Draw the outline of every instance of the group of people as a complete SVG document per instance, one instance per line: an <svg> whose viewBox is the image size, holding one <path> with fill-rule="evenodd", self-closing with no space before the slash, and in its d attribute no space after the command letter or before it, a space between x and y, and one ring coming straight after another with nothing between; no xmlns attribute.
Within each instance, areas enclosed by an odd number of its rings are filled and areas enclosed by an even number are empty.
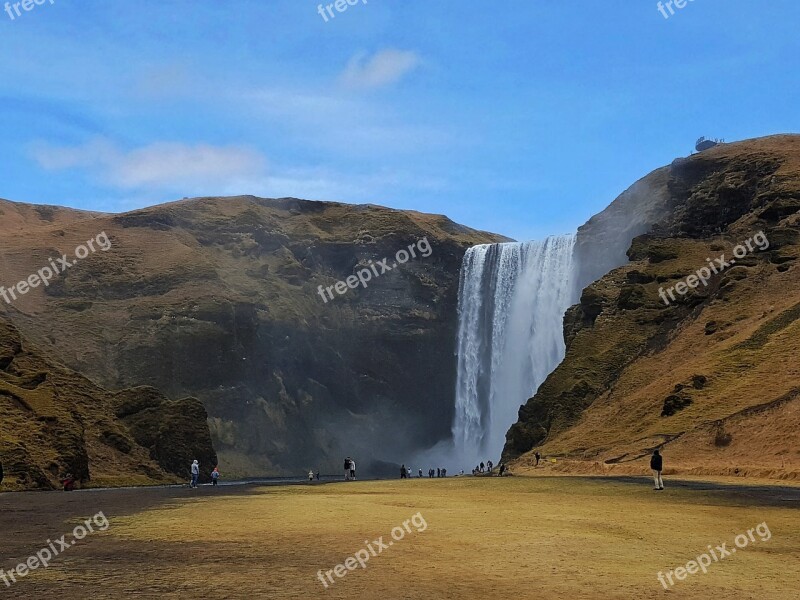
<svg viewBox="0 0 800 600"><path fill-rule="evenodd" d="M484 473L492 473L495 466L491 460L490 460L485 463L482 462L473 469L472 474L476 475ZM502 463L498 465L498 472L499 476L503 476L508 468Z"/></svg>
<svg viewBox="0 0 800 600"><path fill-rule="evenodd" d="M475 474L487 472L491 472L493 468L493 464L491 460L486 463L482 462L473 469L473 474Z"/></svg>
<svg viewBox="0 0 800 600"><path fill-rule="evenodd" d="M664 490L662 475L663 467L663 458L660 454L659 450L655 450L650 461L650 467L653 473L655 486L654 490L659 491ZM344 461L345 481L356 480L356 463L349 455ZM191 488L197 488L200 474L200 465L198 460L194 460L191 466ZM78 480L71 474L67 474L61 481L64 491L73 491ZM486 464L482 462L472 470L472 474L476 475L485 472L492 473L495 465L490 460ZM447 476L447 470L443 468L430 468L427 473L429 478L435 477L439 478ZM217 486L221 474L216 465L211 474L212 486ZM403 464L401 468L400 479L412 478L412 470ZM308 474L309 481L320 480L320 473L310 470ZM508 469L502 462L498 467L498 476L503 476ZM538 466L541 456L538 451L534 454L535 460L535 466ZM0 485L4 478L4 474L2 462L0 462ZM419 478L423 478L423 471L420 467L418 471Z"/></svg>
<svg viewBox="0 0 800 600"><path fill-rule="evenodd" d="M436 478L443 477L447 477L447 470L444 468L435 468L437 469L430 468L428 471L428 477L431 478L438 477ZM420 468L419 476L422 477L422 471Z"/></svg>
<svg viewBox="0 0 800 600"><path fill-rule="evenodd" d="M431 478L438 477L436 478L447 477L447 470L444 468L435 468L437 469L430 468L428 471L428 477ZM400 468L400 478L403 479L408 478L408 479L412 478L412 470L410 467L408 468L403 464ZM418 477L423 479L423 471L422 468L418 469Z"/></svg>
<svg viewBox="0 0 800 600"><path fill-rule="evenodd" d="M488 460L486 463L482 462L477 465L472 471L473 475L480 474L485 472L492 473L494 466L495 466L491 460Z"/></svg>
<svg viewBox="0 0 800 600"><path fill-rule="evenodd" d="M194 460L191 466L191 477L190 488L197 488L200 474L200 465L198 460ZM211 474L212 486L217 486L220 477L220 473L216 465Z"/></svg>
<svg viewBox="0 0 800 600"><path fill-rule="evenodd" d="M659 450L655 450L650 461L650 467L654 475L655 491L664 490L662 475L663 467L663 458L660 454ZM344 461L345 481L356 480L356 463L349 455ZM473 469L472 474L476 475L487 472L492 473L495 466L491 460L482 462ZM197 489L200 471L199 461L194 460L191 466L191 482L190 487ZM447 476L447 470L443 468L429 468L428 473L428 478L439 478ZM62 481L65 491L72 491L77 480L69 473ZM412 478L412 469L403 464L400 469L400 479ZM220 476L219 469L215 467L211 475L212 485L216 486ZM308 473L308 481L320 480L320 473L312 470ZM503 476L507 472L506 464L500 463L498 467L498 475ZM534 455L536 467L540 463L541 456L537 450ZM0 484L3 479L3 472L2 463L0 463ZM423 471L420 467L418 471L418 477L423 478Z"/></svg>

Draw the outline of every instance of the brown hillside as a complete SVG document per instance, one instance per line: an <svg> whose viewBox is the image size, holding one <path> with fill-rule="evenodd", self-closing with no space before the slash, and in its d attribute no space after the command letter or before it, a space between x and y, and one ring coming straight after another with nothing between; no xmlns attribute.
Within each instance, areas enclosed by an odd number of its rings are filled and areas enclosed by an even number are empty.
<svg viewBox="0 0 800 600"><path fill-rule="evenodd" d="M306 473L310 468L338 472L344 455L363 456L362 469L373 459L401 460L406 451L433 444L450 435L455 368L454 347L459 266L466 247L504 238L462 227L443 217L368 205L359 206L288 199L272 200L248 197L191 199L118 215L77 213L80 218L45 220L36 208L4 203L0 208L15 218L0 221L0 282L14 283L47 264L48 257L72 254L76 246L105 231L113 248L89 255L46 287L38 287L9 306L0 301L0 311L50 355L112 389L148 384L173 397L188 395L199 397L207 408L212 435L226 474ZM318 285L329 286L388 256L391 266L396 252L427 237L433 251L427 259L420 256L325 304L317 292Z"/></svg>
<svg viewBox="0 0 800 600"><path fill-rule="evenodd" d="M609 214L620 213L618 203L659 207L649 233L635 238L628 251L630 262L585 289L580 304L569 311L564 323L568 349L565 360L520 411L520 421L509 430L504 458L519 457L516 467L524 469L532 463L528 452L534 449L557 459L556 470L604 472L644 472L652 449L662 447L668 472L744 475L790 478L800 477L800 365L800 266L800 136L778 136L726 145L680 160L637 183L641 196L632 188L609 208ZM669 288L723 254L730 260L733 247L751 238L762 230L771 244L767 250L749 253L703 285L667 306L659 296L659 288ZM582 245L591 247L590 232L584 228Z"/></svg>

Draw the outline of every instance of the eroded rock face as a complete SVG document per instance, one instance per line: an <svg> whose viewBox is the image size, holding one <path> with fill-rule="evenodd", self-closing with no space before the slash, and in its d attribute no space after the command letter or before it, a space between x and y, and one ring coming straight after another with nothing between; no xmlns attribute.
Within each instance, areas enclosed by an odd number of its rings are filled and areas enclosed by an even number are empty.
<svg viewBox="0 0 800 600"><path fill-rule="evenodd" d="M94 384L85 378L44 358L36 347L26 342L15 327L0 317L0 460L4 466L6 489L57 488L62 477L71 474L83 485L118 485L174 482L188 476L189 466L195 457L214 467L216 456L209 437L205 411L199 401L189 398L172 403L156 390L126 390L114 394ZM120 414L117 406L123 400L139 408Z"/></svg>
<svg viewBox="0 0 800 600"><path fill-rule="evenodd" d="M444 217L382 208L286 199L234 198L198 198L116 216L104 215L73 221L57 212L50 217L59 223L33 221L35 212L7 204L4 210L24 213L31 235L0 240L0 246L15 265L15 273L29 273L35 257L71 251L77 243L102 230L108 234L113 249L89 256L43 290L34 290L9 317L53 355L112 389L149 385L173 397L189 395L199 398L207 409L212 437L226 475L305 473L311 468L338 473L343 455L358 457L360 470L374 459L402 462L409 451L431 445L450 435L455 379L454 350L459 269L466 247L505 239L459 226ZM386 258L390 271L325 302L318 292ZM395 267L397 251L414 247L417 257ZM430 243L428 256L417 245L424 237ZM62 324L56 331L46 325L55 319Z"/></svg>
<svg viewBox="0 0 800 600"><path fill-rule="evenodd" d="M747 457L743 446L736 443L716 444L699 430L710 420L736 424L741 443L755 443L744 432L751 414L747 410L777 397L795 403L795 381L774 365L796 363L800 348L788 332L797 328L800 275L796 265L800 250L800 136L778 136L721 146L676 162L647 176L579 230L577 249L584 289L579 305L569 310L565 319L566 358L520 411L519 420L508 432L504 458L510 460L536 448L565 457L606 461L615 465L639 458L665 444L691 468L702 468L691 461L700 456L721 473L726 460L756 461L763 473L782 463L779 457L797 444L796 436L775 420L776 436L758 445L768 450ZM731 259L733 248L762 230L771 243L768 249L755 248L725 270L665 304L665 292L722 254ZM770 419L770 410L761 410L753 418Z"/></svg>

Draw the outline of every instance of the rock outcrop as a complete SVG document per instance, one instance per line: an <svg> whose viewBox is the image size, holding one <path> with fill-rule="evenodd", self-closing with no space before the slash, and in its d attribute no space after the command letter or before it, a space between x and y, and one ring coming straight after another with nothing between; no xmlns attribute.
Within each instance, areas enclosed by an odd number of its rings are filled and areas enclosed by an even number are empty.
<svg viewBox="0 0 800 600"><path fill-rule="evenodd" d="M227 476L305 473L311 468L338 473L343 455L357 456L362 470L373 460L402 461L408 452L433 444L450 436L455 375L454 351L459 267L466 248L477 243L503 241L502 237L461 227L445 217L383 208L289 199L272 200L250 197L191 199L118 215L87 213L0 202L2 224L0 281L13 283L103 231L112 249L91 254L44 287L36 288L5 309L6 317L50 355L112 390L148 385L171 397L194 396L203 401L222 468ZM386 258L390 271L325 302L318 291L374 265ZM156 423L149 417L122 416L142 443L152 443L146 432ZM430 253L415 246L416 257L397 265L397 253L427 239Z"/></svg>
<svg viewBox="0 0 800 600"><path fill-rule="evenodd" d="M101 388L82 376L43 357L34 345L28 343L10 323L0 317L0 459L4 467L4 489L51 489L57 487L61 478L71 473L83 486L96 486L171 483L188 478L191 461L198 458L208 474L217 462L206 423L206 413L201 403L192 397L172 402L153 389L129 389L114 393Z"/></svg>
<svg viewBox="0 0 800 600"><path fill-rule="evenodd" d="M642 472L653 448L663 448L669 468L685 472L793 477L800 475L800 429L797 424L800 330L800 136L777 136L721 146L680 160L644 178L580 230L578 244L585 283L609 268L614 269L584 289L579 304L568 311L564 325L567 353L564 361L520 410L519 420L508 432L504 458L522 468L531 462L526 454L534 449L558 458L558 468L600 472ZM697 281L696 272L713 264L718 268L705 285ZM734 258L734 247L750 243L744 255ZM723 269L715 260L723 255L730 265ZM677 293L679 282L688 282L686 294ZM769 247L754 236L763 231ZM618 257L624 246L628 261Z"/></svg>

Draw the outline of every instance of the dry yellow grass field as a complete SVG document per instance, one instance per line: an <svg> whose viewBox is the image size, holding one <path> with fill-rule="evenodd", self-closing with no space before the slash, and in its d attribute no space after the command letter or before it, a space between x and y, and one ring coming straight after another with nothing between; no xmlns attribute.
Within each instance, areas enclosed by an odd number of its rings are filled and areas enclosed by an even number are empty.
<svg viewBox="0 0 800 600"><path fill-rule="evenodd" d="M112 598L132 597L223 598L552 599L726 598L795 599L800 593L800 513L795 506L770 506L769 497L729 496L674 487L657 493L648 485L565 477L496 477L255 488L244 493L228 494L223 490L177 491L178 499L126 516L111 516L110 530L92 535L45 571L36 571L14 589L24 597L39 597L68 581L75 597ZM685 564L718 543L733 547L735 536L766 522L772 538L765 542L757 534L746 548L665 590L655 575ZM420 512L424 522L409 523L409 532L367 562L324 588L317 575L342 563L374 540L392 541L391 531ZM88 511L102 508L102 492L92 496Z"/></svg>

